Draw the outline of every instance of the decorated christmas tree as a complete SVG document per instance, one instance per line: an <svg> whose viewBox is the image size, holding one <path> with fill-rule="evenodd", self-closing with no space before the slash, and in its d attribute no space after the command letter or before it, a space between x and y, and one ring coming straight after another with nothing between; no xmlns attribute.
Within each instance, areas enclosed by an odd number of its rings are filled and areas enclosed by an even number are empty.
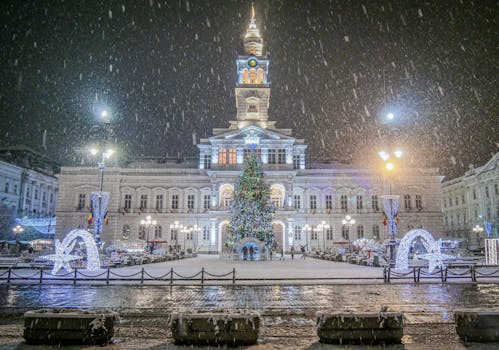
<svg viewBox="0 0 499 350"><path fill-rule="evenodd" d="M227 245L230 247L242 239L247 237L251 237L263 242L268 249L273 245L272 220L274 215L275 209L270 202L270 189L264 181L263 175L256 161L254 154L250 153L245 160L243 172L235 189L234 198L231 204L230 212L231 216L231 222L228 228Z"/></svg>

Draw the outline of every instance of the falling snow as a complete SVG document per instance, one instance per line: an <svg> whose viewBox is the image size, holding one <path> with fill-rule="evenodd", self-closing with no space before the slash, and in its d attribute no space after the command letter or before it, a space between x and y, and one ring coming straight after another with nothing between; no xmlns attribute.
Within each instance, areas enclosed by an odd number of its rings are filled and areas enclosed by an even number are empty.
<svg viewBox="0 0 499 350"><path fill-rule="evenodd" d="M495 50L498 34L496 5L491 2L423 2L416 6L394 1L336 2L303 0L289 1L255 2L257 22L264 39L264 52L269 52L271 91L269 117L280 128L292 128L296 137L306 139L308 156L314 159L335 159L345 162L368 163L375 157L376 148L391 138L409 149L407 163L439 167L443 175L454 176L462 174L470 163L481 165L497 151L497 62ZM47 153L65 165L81 164L85 148L103 138L103 125L99 117L102 108L110 111L110 140L125 158L144 156L166 156L194 157L197 153L196 140L211 136L213 128L227 127L236 117L235 96L235 58L242 53L242 36L249 22L250 2L163 0L108 2L101 1L85 2L56 0L32 6L30 2L12 2L2 7L1 95L0 147L22 143L36 149L42 144L45 129ZM383 117L389 111L396 115L394 124L388 125Z"/></svg>

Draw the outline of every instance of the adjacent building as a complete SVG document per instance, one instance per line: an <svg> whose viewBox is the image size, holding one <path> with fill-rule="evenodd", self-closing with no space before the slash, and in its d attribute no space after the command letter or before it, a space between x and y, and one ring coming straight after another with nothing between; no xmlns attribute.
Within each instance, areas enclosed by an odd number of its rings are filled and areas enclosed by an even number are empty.
<svg viewBox="0 0 499 350"><path fill-rule="evenodd" d="M154 240L204 252L222 252L225 246L226 227L229 221L229 208L247 153L254 153L259 161L265 178L271 189L271 200L277 209L272 229L279 248L287 250L292 246L323 250L360 238L371 238L382 242L388 236L382 222L383 211L380 197L390 191L401 196L399 215L399 232L405 232L412 228L424 228L438 236L443 232L441 205L441 177L435 168L400 169L387 180L380 169L354 167L338 163L312 163L307 161L307 146L304 139L295 138L291 129L277 128L277 122L269 119L270 91L270 58L263 54L263 40L257 27L253 13L249 27L244 37L244 54L236 58L236 75L235 90L237 114L227 128L214 129L211 137L200 140L198 145L199 155L195 160L178 161L167 159L109 167L105 169L103 189L110 193L108 224L103 227L102 240L110 244L132 245ZM74 227L87 227L91 193L99 190L99 170L94 167L63 167L58 177L60 182L57 217L57 235L62 236ZM156 226L141 226L140 221L149 215L158 222ZM347 214L356 219L354 226L341 225Z"/></svg>
<svg viewBox="0 0 499 350"><path fill-rule="evenodd" d="M499 153L497 153L484 165L477 168L471 167L463 176L443 183L442 187L444 222L445 235L449 237L462 239L468 244L470 248L478 248L483 247L483 239L489 235L496 236L499 232ZM489 229L490 233L486 231Z"/></svg>
<svg viewBox="0 0 499 350"><path fill-rule="evenodd" d="M4 205L13 210L18 217L41 217L54 216L56 212L56 208L58 191L58 181L55 175L59 170L59 165L45 155L32 149L22 146L15 146L0 149L0 199Z"/></svg>

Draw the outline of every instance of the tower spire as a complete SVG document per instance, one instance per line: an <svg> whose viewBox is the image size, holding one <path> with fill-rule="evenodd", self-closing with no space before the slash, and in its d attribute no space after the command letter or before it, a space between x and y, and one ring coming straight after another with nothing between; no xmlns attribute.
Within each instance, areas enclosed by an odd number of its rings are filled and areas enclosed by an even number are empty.
<svg viewBox="0 0 499 350"><path fill-rule="evenodd" d="M262 56L263 40L257 27L256 22L255 9L253 3L252 3L250 24L244 38L244 47L247 54L252 55L258 56Z"/></svg>

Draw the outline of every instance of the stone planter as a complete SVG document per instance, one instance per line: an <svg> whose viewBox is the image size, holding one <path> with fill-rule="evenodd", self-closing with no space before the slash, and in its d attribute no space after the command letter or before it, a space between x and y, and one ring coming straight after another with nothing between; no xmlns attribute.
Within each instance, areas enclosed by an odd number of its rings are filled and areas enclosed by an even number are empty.
<svg viewBox="0 0 499 350"><path fill-rule="evenodd" d="M226 345L231 346L252 345L257 343L260 323L260 317L258 312L249 311L240 313L235 312L219 313L193 313L187 312L175 313L171 315L171 325L172 335L176 344L193 345Z"/></svg>
<svg viewBox="0 0 499 350"><path fill-rule="evenodd" d="M480 311L476 310L454 310L454 319L456 326L456 332L463 341L470 342L499 342L499 310Z"/></svg>
<svg viewBox="0 0 499 350"><path fill-rule="evenodd" d="M117 318L117 313L110 311L87 311L75 309L43 309L28 311L24 314L24 338L28 344L107 344L114 334L114 322Z"/></svg>
<svg viewBox="0 0 499 350"><path fill-rule="evenodd" d="M337 312L317 312L317 332L321 343L344 344L396 344L401 343L401 339L403 335L403 314L395 312L373 312L369 313Z"/></svg>

